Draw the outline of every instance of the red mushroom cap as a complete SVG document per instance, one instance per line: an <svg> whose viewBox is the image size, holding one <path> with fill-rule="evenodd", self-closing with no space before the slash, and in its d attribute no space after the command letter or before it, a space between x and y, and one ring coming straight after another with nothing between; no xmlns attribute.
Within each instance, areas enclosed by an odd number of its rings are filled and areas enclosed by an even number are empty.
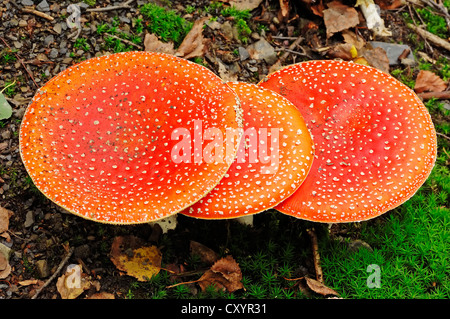
<svg viewBox="0 0 450 319"><path fill-rule="evenodd" d="M177 128L183 128L186 135L194 135L194 120L202 120L203 130L212 127L222 130L242 128L242 116L238 100L234 92L213 73L200 65L168 55L146 52L128 52L90 59L67 69L44 85L37 93L29 106L23 119L20 134L20 149L23 162L35 185L52 201L77 215L100 222L123 224L140 223L157 220L178 212L191 205L207 194L223 177L235 157L239 141L234 142L233 147L219 163L200 162L195 164L175 161L171 151L178 142L172 135ZM192 151L201 154L201 148Z"/></svg>
<svg viewBox="0 0 450 319"><path fill-rule="evenodd" d="M237 93L243 110L244 130L237 156L224 178L220 182L210 193L182 213L188 216L207 219L222 219L233 218L251 215L273 207L294 193L307 176L313 160L314 152L311 136L301 114L293 104L279 94L252 84L237 82L232 82L228 85Z"/></svg>
<svg viewBox="0 0 450 319"><path fill-rule="evenodd" d="M315 145L315 160L308 176L300 188L289 198L275 208L284 213L307 220L323 222L349 222L370 219L398 206L410 198L424 182L432 170L436 157L437 146L435 129L428 111L413 91L391 76L373 68L349 62L337 61L310 61L286 67L268 76L267 80L260 83L260 86L274 90L293 102L300 110L311 132Z"/></svg>

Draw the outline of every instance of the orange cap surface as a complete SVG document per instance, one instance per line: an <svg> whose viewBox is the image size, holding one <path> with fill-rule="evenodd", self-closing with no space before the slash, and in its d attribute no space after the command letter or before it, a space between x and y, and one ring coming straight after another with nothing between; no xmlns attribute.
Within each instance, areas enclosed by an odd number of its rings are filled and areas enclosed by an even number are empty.
<svg viewBox="0 0 450 319"><path fill-rule="evenodd" d="M193 164L174 160L172 150L179 141L172 134L181 127L186 134L194 136L194 121L201 121L203 130L213 127L224 133L229 128L236 129L243 128L239 101L233 91L209 70L195 63L168 55L146 52L126 52L90 59L67 69L44 85L35 95L24 116L20 133L20 149L23 162L34 183L46 196L57 204L77 215L100 222L121 224L140 223L157 220L178 212L191 205L207 194L223 177L235 157L239 140L235 142L219 164L203 161ZM203 149L193 149L193 154L201 154Z"/></svg>
<svg viewBox="0 0 450 319"><path fill-rule="evenodd" d="M240 100L243 111L244 133L237 156L224 178L219 183L209 194L182 213L188 216L207 219L223 219L240 217L254 214L273 207L294 193L304 180L312 164L314 152L312 140L303 118L295 106L280 95L252 84L237 82L232 82L228 85L236 92Z"/></svg>
<svg viewBox="0 0 450 319"><path fill-rule="evenodd" d="M431 118L426 108L413 91L391 76L371 67L343 61L309 61L286 67L268 76L267 80L262 81L259 85L279 93L295 104L301 112L312 134L315 146L315 158L310 173L300 188L290 197L275 208L281 212L303 219L321 222L350 222L370 219L398 206L410 198L427 179L435 163L437 147L436 134Z"/></svg>

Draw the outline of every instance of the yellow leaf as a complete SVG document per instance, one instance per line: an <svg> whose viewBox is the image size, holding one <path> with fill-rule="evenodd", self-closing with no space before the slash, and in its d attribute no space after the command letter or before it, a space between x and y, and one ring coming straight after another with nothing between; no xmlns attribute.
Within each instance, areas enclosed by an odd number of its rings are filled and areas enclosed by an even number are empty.
<svg viewBox="0 0 450 319"><path fill-rule="evenodd" d="M162 254L156 246L144 246L142 241L132 236L126 236L124 237L116 237L113 243L110 256L112 261L118 269L124 271L129 275L134 277L140 281L146 281L156 274L158 274L161 268Z"/></svg>

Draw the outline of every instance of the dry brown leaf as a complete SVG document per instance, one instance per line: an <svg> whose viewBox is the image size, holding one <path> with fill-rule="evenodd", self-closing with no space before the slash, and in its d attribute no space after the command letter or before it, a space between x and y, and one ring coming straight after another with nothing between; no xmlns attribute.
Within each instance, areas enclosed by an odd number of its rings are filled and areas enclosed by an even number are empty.
<svg viewBox="0 0 450 319"><path fill-rule="evenodd" d="M76 298L92 286L98 286L98 284L90 280L90 277L83 273L81 265L70 264L67 268L65 273L58 278L56 285L57 289L60 294L62 299L74 299Z"/></svg>
<svg viewBox="0 0 450 319"><path fill-rule="evenodd" d="M13 214L13 212L2 207L0 207L0 234L8 230L9 228L9 219Z"/></svg>
<svg viewBox="0 0 450 319"><path fill-rule="evenodd" d="M212 264L218 260L219 259L219 255L214 251L206 246L200 243L191 240L190 243L190 247L191 255L195 255L199 256L201 261L207 264Z"/></svg>
<svg viewBox="0 0 450 319"><path fill-rule="evenodd" d="M327 53L328 56L332 58L338 58L347 61L349 61L355 58L354 53L356 50L353 44L347 43L340 43L330 49Z"/></svg>
<svg viewBox="0 0 450 319"><path fill-rule="evenodd" d="M203 28L204 24L210 17L204 17L204 18L196 20L192 28L189 32L185 37L183 41L179 47L175 55L179 57L184 57L182 58L188 59L196 57L202 57L205 53L207 49L207 43L210 41L203 37Z"/></svg>
<svg viewBox="0 0 450 319"><path fill-rule="evenodd" d="M366 48L366 47L361 50L360 51L360 56L365 58L369 65L378 69L386 73L389 73L389 60L387 56L386 52L383 48L379 47L371 48Z"/></svg>
<svg viewBox="0 0 450 319"><path fill-rule="evenodd" d="M379 6L381 10L393 10L405 5L405 2L402 0L374 0L375 4Z"/></svg>
<svg viewBox="0 0 450 319"><path fill-rule="evenodd" d="M217 290L223 289L229 292L233 292L239 289L243 289L242 278L242 274L238 264L236 262L232 256L227 256L227 257L220 259L207 271L203 275L198 281L199 285L203 292L209 286L214 285Z"/></svg>
<svg viewBox="0 0 450 319"><path fill-rule="evenodd" d="M359 50L363 48L366 44L366 41L360 36L359 36L354 32L350 30L345 30L341 32L341 33L344 39L344 42L347 43L354 45L357 50Z"/></svg>
<svg viewBox="0 0 450 319"><path fill-rule="evenodd" d="M18 284L22 286L36 285L37 284L43 283L43 282L37 279L31 279L27 280L19 281Z"/></svg>
<svg viewBox="0 0 450 319"><path fill-rule="evenodd" d="M289 0L279 0L280 8L281 21L285 21L289 16L290 9L289 4Z"/></svg>
<svg viewBox="0 0 450 319"><path fill-rule="evenodd" d="M354 27L359 24L359 18L358 13L354 7L350 7L345 5L338 1L333 1L327 4L328 7L329 8L323 11L323 16L327 34L327 38L329 38L334 34L350 28Z"/></svg>
<svg viewBox="0 0 450 319"><path fill-rule="evenodd" d="M415 84L414 89L416 93L429 92L441 92L447 89L447 83L434 73L430 71L422 70L418 74Z"/></svg>
<svg viewBox="0 0 450 319"><path fill-rule="evenodd" d="M173 42L170 42L166 43L159 40L156 35L148 33L147 32L144 39L144 43L145 51L149 52L153 52L170 54L174 54L175 52L174 46Z"/></svg>
<svg viewBox="0 0 450 319"><path fill-rule="evenodd" d="M120 236L115 238L111 247L110 256L111 260L118 269L125 272L129 275L134 277L139 281L146 281L160 272L161 266L162 254L156 246L146 246L144 241L134 236L126 236L122 237Z"/></svg>
<svg viewBox="0 0 450 319"><path fill-rule="evenodd" d="M109 293L105 292L98 292L100 293L96 293L86 299L115 299L115 298L114 294Z"/></svg>
<svg viewBox="0 0 450 319"><path fill-rule="evenodd" d="M309 288L313 291L324 296L330 295L339 296L339 294L334 290L326 286L322 283L314 279L307 277L305 277L306 282Z"/></svg>
<svg viewBox="0 0 450 319"><path fill-rule="evenodd" d="M11 267L7 258L0 251L0 279L4 279L4 278L8 277L11 272Z"/></svg>
<svg viewBox="0 0 450 319"><path fill-rule="evenodd" d="M227 3L231 6L234 7L239 10L252 10L256 8L261 4L262 0L219 0L220 2Z"/></svg>

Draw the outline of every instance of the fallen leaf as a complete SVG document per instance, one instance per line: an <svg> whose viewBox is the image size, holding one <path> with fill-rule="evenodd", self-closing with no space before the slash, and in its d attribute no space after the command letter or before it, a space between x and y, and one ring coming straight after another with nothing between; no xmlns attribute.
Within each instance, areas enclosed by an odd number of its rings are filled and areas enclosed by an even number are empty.
<svg viewBox="0 0 450 319"><path fill-rule="evenodd" d="M349 61L357 57L357 51L354 45L349 43L340 43L330 49L327 53L328 56L332 58L338 58L347 61Z"/></svg>
<svg viewBox="0 0 450 319"><path fill-rule="evenodd" d="M126 236L122 237L120 236L115 238L111 247L110 256L111 260L118 269L134 277L140 281L146 281L160 272L161 266L162 254L156 246L146 246L144 241L134 236Z"/></svg>
<svg viewBox="0 0 450 319"><path fill-rule="evenodd" d="M27 280L19 281L18 284L22 286L36 285L37 284L43 283L43 282L37 279L31 279Z"/></svg>
<svg viewBox="0 0 450 319"><path fill-rule="evenodd" d="M313 291L324 296L330 295L339 296L339 294L334 290L326 286L322 283L314 279L308 277L304 277L309 288Z"/></svg>
<svg viewBox="0 0 450 319"><path fill-rule="evenodd" d="M238 80L238 75L230 71L227 67L221 60L217 58L216 60L218 65L218 69L219 77L225 82L233 82Z"/></svg>
<svg viewBox="0 0 450 319"><path fill-rule="evenodd" d="M2 207L0 207L0 234L8 230L9 228L9 219L13 214L13 212Z"/></svg>
<svg viewBox="0 0 450 319"><path fill-rule="evenodd" d="M0 279L4 279L4 278L8 277L11 272L11 267L9 263L7 258L0 251Z"/></svg>
<svg viewBox="0 0 450 319"><path fill-rule="evenodd" d="M327 34L327 38L329 38L334 34L348 29L357 26L359 23L359 18L358 13L355 8L347 6L338 1L333 1L327 4L328 7L329 8L323 11L323 16Z"/></svg>
<svg viewBox="0 0 450 319"><path fill-rule="evenodd" d="M446 82L433 72L424 70L420 70L417 76L414 88L415 93L430 92L441 92L446 90L447 86Z"/></svg>
<svg viewBox="0 0 450 319"><path fill-rule="evenodd" d="M214 251L206 246L200 243L191 240L190 243L190 247L191 255L195 255L199 256L201 261L207 264L212 264L218 260L219 258L218 254Z"/></svg>
<svg viewBox="0 0 450 319"><path fill-rule="evenodd" d="M9 263L10 253L11 255L11 249L5 245L1 243L0 244L0 279L4 279L4 278L8 277L11 272L11 267Z"/></svg>
<svg viewBox="0 0 450 319"><path fill-rule="evenodd" d="M378 69L386 73L389 73L389 59L387 56L386 52L383 48L379 47L371 48L373 47L366 47L360 50L360 57L362 57L367 61L369 65Z"/></svg>
<svg viewBox="0 0 450 319"><path fill-rule="evenodd" d="M0 120L3 119L7 119L11 117L12 113L12 109L5 96L0 92Z"/></svg>
<svg viewBox="0 0 450 319"><path fill-rule="evenodd" d="M289 16L290 9L289 6L289 0L279 0L280 9L281 21L282 21L286 20Z"/></svg>
<svg viewBox="0 0 450 319"><path fill-rule="evenodd" d="M234 7L239 10L251 10L255 9L261 4L262 0L219 0L220 2L227 3L231 6Z"/></svg>
<svg viewBox="0 0 450 319"><path fill-rule="evenodd" d="M199 285L203 292L208 287L212 285L214 286L216 290L226 290L229 292L233 292L244 287L241 281L242 279L242 274L238 264L231 255L224 258L220 259L207 271L203 275L198 281Z"/></svg>
<svg viewBox="0 0 450 319"><path fill-rule="evenodd" d="M196 20L192 28L185 37L183 41L179 47L175 55L179 57L183 57L184 59L188 59L196 57L200 57L204 55L207 49L207 43L210 41L203 37L203 27L205 22L211 18L205 16L204 18Z"/></svg>
<svg viewBox="0 0 450 319"><path fill-rule="evenodd" d="M144 41L144 45L145 51L149 52L153 52L170 54L174 54L175 52L174 46L173 42L167 42L167 43L160 41L156 35L154 34L147 33L145 36Z"/></svg>
<svg viewBox="0 0 450 319"><path fill-rule="evenodd" d="M383 10L393 10L405 5L405 2L402 0L374 0L375 4L376 4Z"/></svg>
<svg viewBox="0 0 450 319"><path fill-rule="evenodd" d="M109 293L105 292L98 292L100 293L96 293L86 299L115 299L115 298L114 294Z"/></svg>
<svg viewBox="0 0 450 319"><path fill-rule="evenodd" d="M67 268L65 273L58 278L56 285L58 291L62 299L74 299L76 298L93 285L93 283L90 279L90 277L83 273L81 265L75 264L70 264Z"/></svg>
<svg viewBox="0 0 450 319"><path fill-rule="evenodd" d="M350 44L354 45L357 50L359 50L363 48L366 44L366 42L363 37L359 36L354 32L350 30L345 30L341 32L341 33L344 39L344 42Z"/></svg>

